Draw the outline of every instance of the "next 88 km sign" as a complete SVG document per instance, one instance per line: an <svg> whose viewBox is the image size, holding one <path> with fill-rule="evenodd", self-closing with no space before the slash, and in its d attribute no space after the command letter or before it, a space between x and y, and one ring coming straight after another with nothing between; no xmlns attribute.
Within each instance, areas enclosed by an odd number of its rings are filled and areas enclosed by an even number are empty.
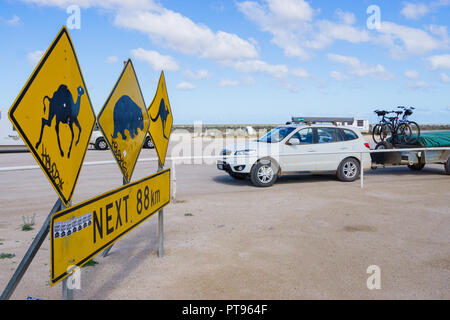
<svg viewBox="0 0 450 320"><path fill-rule="evenodd" d="M68 276L74 271L76 267L80 267L101 251L110 246L119 239L169 203L170 199L170 170L167 169L156 174L124 186L64 210L54 215L51 221L51 285L54 285Z"/></svg>

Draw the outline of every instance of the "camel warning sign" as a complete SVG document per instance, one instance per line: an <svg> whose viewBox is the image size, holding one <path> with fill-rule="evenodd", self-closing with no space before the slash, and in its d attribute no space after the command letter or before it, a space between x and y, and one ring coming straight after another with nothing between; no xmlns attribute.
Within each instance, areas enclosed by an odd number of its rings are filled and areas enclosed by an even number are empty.
<svg viewBox="0 0 450 320"><path fill-rule="evenodd" d="M68 205L71 201L95 122L95 116L74 48L67 29L63 27L44 55L9 111L9 118L15 127L63 202Z"/></svg>
<svg viewBox="0 0 450 320"><path fill-rule="evenodd" d="M170 168L156 174L129 184L66 209L53 215L50 229L51 257L51 284L54 285L69 275L78 267L82 266L97 254L114 243L123 236L143 222L170 202Z"/></svg>
<svg viewBox="0 0 450 320"><path fill-rule="evenodd" d="M148 112L151 122L149 133L157 152L160 163L163 166L165 162L166 155L173 122L173 118L169 101L165 80L164 73L161 72L157 90L154 98L148 109Z"/></svg>
<svg viewBox="0 0 450 320"><path fill-rule="evenodd" d="M129 58L124 68L112 91L99 114L97 121L100 128L122 172L123 176L127 183L130 182L134 168L144 142L149 126L149 118L144 100L132 62Z"/></svg>

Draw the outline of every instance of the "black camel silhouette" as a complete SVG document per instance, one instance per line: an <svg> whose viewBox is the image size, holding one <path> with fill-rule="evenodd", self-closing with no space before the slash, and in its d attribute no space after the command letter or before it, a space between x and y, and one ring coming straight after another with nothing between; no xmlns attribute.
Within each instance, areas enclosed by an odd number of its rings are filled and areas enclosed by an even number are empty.
<svg viewBox="0 0 450 320"><path fill-rule="evenodd" d="M44 110L44 114L46 109L45 100L49 100L49 114L47 119L42 118L42 123L39 141L35 144L37 149L42 141L43 131L45 126L51 126L52 120L56 116L55 130L57 134L58 145L60 150L61 155L63 158L64 154L61 147L59 133L59 124L61 123L68 124L72 134L72 138L67 157L70 158L70 155L74 138L73 123L77 126L79 130L78 138L75 144L76 146L79 141L81 133L81 127L77 119L80 108L80 98L84 93L84 89L80 86L77 90L78 94L76 103L73 99L72 95L66 85L62 84L54 93L52 98L46 96L43 98Z"/></svg>
<svg viewBox="0 0 450 320"><path fill-rule="evenodd" d="M159 119L157 118L161 118L163 133L164 138L168 140L168 139L165 134L166 123L167 121L167 117L170 113L168 109L165 104L164 99L161 99L159 109L156 117L154 118L150 117L153 122L155 122Z"/></svg>

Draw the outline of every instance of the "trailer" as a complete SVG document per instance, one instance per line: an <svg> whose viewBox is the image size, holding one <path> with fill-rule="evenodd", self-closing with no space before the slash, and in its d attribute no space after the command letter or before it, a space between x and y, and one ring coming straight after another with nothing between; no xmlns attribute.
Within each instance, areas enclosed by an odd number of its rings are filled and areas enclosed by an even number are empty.
<svg viewBox="0 0 450 320"><path fill-rule="evenodd" d="M379 167L407 165L409 169L416 171L420 171L428 164L440 164L444 165L445 174L450 175L450 131L440 131L438 132L426 132L421 135L418 141L415 145L397 145L393 146L390 142L383 142L377 145L376 150L371 150L372 169L375 169Z"/></svg>

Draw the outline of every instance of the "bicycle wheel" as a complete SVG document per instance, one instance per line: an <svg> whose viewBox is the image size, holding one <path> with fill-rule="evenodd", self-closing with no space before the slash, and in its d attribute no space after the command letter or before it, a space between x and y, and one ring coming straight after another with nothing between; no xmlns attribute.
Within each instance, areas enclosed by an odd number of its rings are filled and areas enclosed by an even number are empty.
<svg viewBox="0 0 450 320"><path fill-rule="evenodd" d="M375 125L372 131L372 135L373 141L377 144L383 140L381 140L381 136L380 134L382 129L382 125L380 124L376 124L378 125Z"/></svg>
<svg viewBox="0 0 450 320"><path fill-rule="evenodd" d="M412 138L412 132L410 127L409 124L405 123L401 123L397 128L396 132L397 142L401 144L410 143L410 142Z"/></svg>
<svg viewBox="0 0 450 320"><path fill-rule="evenodd" d="M411 121L408 122L411 132L411 140L408 142L415 145L418 141L420 137L420 129L419 125L415 122Z"/></svg>
<svg viewBox="0 0 450 320"><path fill-rule="evenodd" d="M381 127L380 133L380 137L381 141L392 141L393 137L393 130L390 124L382 124Z"/></svg>

